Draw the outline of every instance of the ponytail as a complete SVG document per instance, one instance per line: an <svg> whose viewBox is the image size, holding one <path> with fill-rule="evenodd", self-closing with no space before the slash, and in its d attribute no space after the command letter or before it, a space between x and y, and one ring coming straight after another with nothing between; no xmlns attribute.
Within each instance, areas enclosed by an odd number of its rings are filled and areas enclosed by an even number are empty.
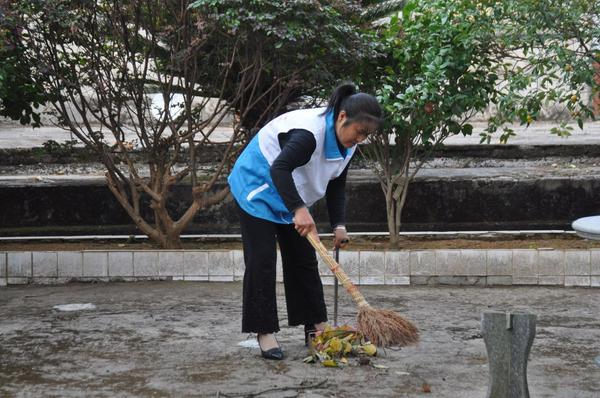
<svg viewBox="0 0 600 398"><path fill-rule="evenodd" d="M383 122L383 112L376 98L369 94L359 92L354 84L350 83L344 83L336 88L333 92L330 98L324 113L333 112L333 120L336 121L340 112L345 110L347 119L344 124L359 122L367 122L374 123L378 129Z"/></svg>

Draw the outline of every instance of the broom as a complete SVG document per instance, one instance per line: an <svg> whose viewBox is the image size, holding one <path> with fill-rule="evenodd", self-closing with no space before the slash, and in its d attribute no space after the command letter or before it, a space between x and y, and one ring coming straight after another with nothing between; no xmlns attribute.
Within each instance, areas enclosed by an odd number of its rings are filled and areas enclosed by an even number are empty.
<svg viewBox="0 0 600 398"><path fill-rule="evenodd" d="M326 263L335 276L352 297L358 306L358 310L357 321L359 330L376 345L384 347L398 345L407 345L416 344L419 339L418 329L408 320L391 310L379 309L373 308L366 300L341 267L329 254L327 250L322 243L309 233L306 237L312 245Z"/></svg>

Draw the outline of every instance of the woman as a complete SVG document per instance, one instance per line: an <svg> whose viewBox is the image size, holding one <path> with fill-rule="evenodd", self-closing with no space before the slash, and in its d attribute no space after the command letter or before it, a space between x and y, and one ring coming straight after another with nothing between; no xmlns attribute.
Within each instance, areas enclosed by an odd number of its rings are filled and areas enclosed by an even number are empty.
<svg viewBox="0 0 600 398"><path fill-rule="evenodd" d="M349 163L356 149L356 145L366 139L368 134L378 129L381 123L382 111L376 99L371 95L357 92L353 84L344 84L335 89L326 108L296 110L277 117L261 129L239 157L228 179L232 193L239 207L245 266L243 289L243 306L242 333L256 333L262 356L268 359L283 360L283 353L274 336L279 330L276 300L276 239L281 252L289 326L304 324L306 337L311 331L323 330L327 317L315 251L305 237L309 232L317 236L315 224L308 207L326 195L330 222L334 232L334 245L339 248L348 240L345 225L345 182Z"/></svg>

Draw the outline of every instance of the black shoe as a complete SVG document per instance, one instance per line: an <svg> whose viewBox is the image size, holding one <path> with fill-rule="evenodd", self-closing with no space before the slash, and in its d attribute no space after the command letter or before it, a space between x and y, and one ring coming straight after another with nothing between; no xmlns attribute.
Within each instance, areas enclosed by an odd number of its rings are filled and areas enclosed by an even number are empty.
<svg viewBox="0 0 600 398"><path fill-rule="evenodd" d="M263 351L261 345L260 347L260 342L258 334L257 335L257 341L263 358L274 360L281 360L285 357L284 356L283 352L280 347L275 347L268 350L267 351Z"/></svg>
<svg viewBox="0 0 600 398"><path fill-rule="evenodd" d="M316 334L317 330L314 325L315 324L304 325L305 339L305 346L308 347L312 341Z"/></svg>

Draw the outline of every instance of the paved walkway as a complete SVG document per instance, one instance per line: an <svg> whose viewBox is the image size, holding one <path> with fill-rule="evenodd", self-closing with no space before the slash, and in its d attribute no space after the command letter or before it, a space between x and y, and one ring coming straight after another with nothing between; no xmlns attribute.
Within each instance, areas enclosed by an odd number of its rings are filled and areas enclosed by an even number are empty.
<svg viewBox="0 0 600 398"><path fill-rule="evenodd" d="M550 129L557 125L549 122L537 122L528 127L516 125L512 127L518 135L509 140L509 144L528 145L563 145L600 144L600 121L587 123L582 131L575 123L571 124L573 131L571 137L563 138L550 134ZM51 140L62 142L73 139L70 132L54 127L44 127L35 129L0 120L0 148L26 148L41 147L45 141ZM485 123L478 122L474 124L474 131L472 135L467 137L459 136L451 137L445 141L446 145L479 144L480 138L479 133L486 127ZM227 127L219 127L212 138L216 141L227 141L231 130ZM135 133L127 135L128 140L136 139ZM498 137L491 143L498 143Z"/></svg>
<svg viewBox="0 0 600 398"><path fill-rule="evenodd" d="M306 355L301 327L288 327L282 289L278 284L279 313L282 329L278 337L288 357L282 362L266 361L259 357L258 349L238 346L241 341L253 342L253 336L240 333L241 285L236 283L162 282L140 282L136 283L84 284L0 288L0 397L36 397L49 396L72 397L234 397L274 389L259 397L423 397L423 384L430 385L432 397L466 398L485 397L488 381L487 353L480 332L480 318L484 311L528 311L538 315L537 331L528 366L530 396L554 398L568 397L591 398L600 395L600 368L595 362L600 353L600 303L597 292L588 289L528 287L495 288L407 287L360 287L374 307L393 309L413 320L421 330L421 343L416 347L384 350L373 362L386 369L358 365L353 358L349 367L341 369L324 368L301 362ZM345 292L340 291L340 322L354 323L355 307ZM57 311L55 305L91 302L97 309L71 312ZM328 308L332 308L332 288L325 287Z"/></svg>

